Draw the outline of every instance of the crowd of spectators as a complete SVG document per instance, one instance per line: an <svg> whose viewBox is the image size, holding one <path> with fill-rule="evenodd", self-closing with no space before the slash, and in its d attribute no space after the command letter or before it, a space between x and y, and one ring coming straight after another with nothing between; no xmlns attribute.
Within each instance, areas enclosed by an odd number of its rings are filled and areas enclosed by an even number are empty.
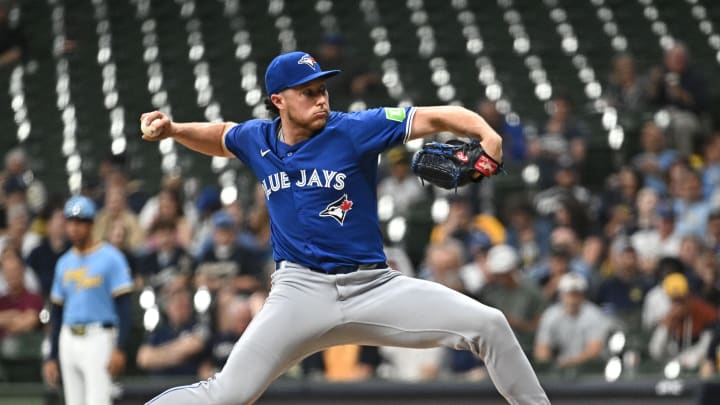
<svg viewBox="0 0 720 405"><path fill-rule="evenodd" d="M676 360L685 371L713 376L720 361L720 330L717 325L720 302L720 134L712 131L707 114L707 92L702 75L690 64L686 48L680 44L668 50L663 64L644 76L637 73L632 55L618 55L608 85L607 102L618 109L620 121L637 145L600 187L588 187L582 180L591 133L569 95L560 93L551 98L548 121L531 134L520 122L500 114L493 103L483 99L476 108L504 138L508 168L539 167L538 190L495 202L491 210L477 201L485 190L471 187L452 195L421 185L409 170L411 154L404 146L387 152L377 197L390 201L395 216L410 217L433 203L442 209L432 210L433 223L426 233L387 242L389 264L408 276L435 281L503 311L534 366L545 371L600 370L611 356L622 356L627 366L657 371ZM269 275L274 271L268 215L262 188L242 190L240 200L224 204L218 189L209 185L193 196L184 195L184 179L168 174L158 190L143 190L129 174L124 159L112 157L102 161L100 181L83 189L101 208L95 222L94 236L115 245L127 256L135 284L135 336L129 373L163 376L208 377L221 368L234 344L259 310L269 290ZM69 247L63 233L62 198L31 190L45 190L21 148L7 151L0 183L0 379L11 379L22 374L7 371L29 359L39 359L46 318L43 314L57 258ZM481 362L467 352L444 349L371 348L350 345L332 348L307 358L288 373L313 378L344 381L378 377L413 381L451 376L472 379L487 378ZM621 331L624 345L608 345L609 338ZM338 39L327 39L325 52L332 53ZM363 84L343 83L358 92ZM29 196L45 196L40 204ZM363 83L374 83L369 75Z"/></svg>

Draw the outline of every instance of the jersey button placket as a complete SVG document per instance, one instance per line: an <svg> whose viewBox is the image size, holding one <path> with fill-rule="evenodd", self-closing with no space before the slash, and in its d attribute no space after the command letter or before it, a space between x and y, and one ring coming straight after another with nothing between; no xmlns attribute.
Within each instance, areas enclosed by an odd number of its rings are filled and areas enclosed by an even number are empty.
<svg viewBox="0 0 720 405"><path fill-rule="evenodd" d="M305 220L304 215L308 215L304 206L304 201L302 197L302 189L296 185L296 181L300 180L299 170L295 164L293 158L294 152L291 151L286 153L283 163L286 171L291 179L291 185L290 190L292 194L293 203L298 213L298 224L302 226L305 230L306 237L303 242L303 248L309 255L313 255L314 247L312 236L311 238L310 228Z"/></svg>
<svg viewBox="0 0 720 405"><path fill-rule="evenodd" d="M299 190L295 183L295 182L299 180L299 172L292 158L294 152L287 152L282 162L284 169L288 174L291 184L289 191L291 192L294 207L299 214L298 217L298 223L304 225L302 218L302 200L298 194ZM307 251L307 245L311 243L309 237L305 241L305 246Z"/></svg>

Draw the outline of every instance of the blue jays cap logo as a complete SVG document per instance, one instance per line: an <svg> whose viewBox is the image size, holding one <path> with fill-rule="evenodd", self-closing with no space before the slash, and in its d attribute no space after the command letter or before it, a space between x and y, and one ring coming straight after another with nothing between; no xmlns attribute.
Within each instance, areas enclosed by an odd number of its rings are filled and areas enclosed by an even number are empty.
<svg viewBox="0 0 720 405"><path fill-rule="evenodd" d="M311 55L306 52L297 51L278 55L268 66L265 76L265 82L267 94L270 95L278 93L285 89L290 88L304 84L316 79L327 79L339 73L339 70L331 70L323 71L319 63ZM303 65L312 69L308 71Z"/></svg>
<svg viewBox="0 0 720 405"><path fill-rule="evenodd" d="M329 217L334 219L341 225L343 225L346 216L348 212L352 209L353 203L350 199L349 201L347 194L344 194L343 196L328 205L325 210L321 211L319 214L320 217Z"/></svg>
<svg viewBox="0 0 720 405"><path fill-rule="evenodd" d="M315 65L316 62L314 58L308 54L304 54L298 61L297 63L300 64L304 64L308 66L314 70L316 70Z"/></svg>

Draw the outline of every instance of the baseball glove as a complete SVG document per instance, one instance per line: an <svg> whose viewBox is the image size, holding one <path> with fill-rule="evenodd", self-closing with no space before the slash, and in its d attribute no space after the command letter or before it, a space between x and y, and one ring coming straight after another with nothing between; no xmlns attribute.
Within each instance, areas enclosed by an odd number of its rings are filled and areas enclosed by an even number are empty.
<svg viewBox="0 0 720 405"><path fill-rule="evenodd" d="M445 143L432 142L426 144L414 155L411 166L413 172L424 181L445 189L456 189L472 182L480 182L485 178L493 175L502 170L502 163L499 163L486 153L478 141L466 142L458 140L452 140Z"/></svg>

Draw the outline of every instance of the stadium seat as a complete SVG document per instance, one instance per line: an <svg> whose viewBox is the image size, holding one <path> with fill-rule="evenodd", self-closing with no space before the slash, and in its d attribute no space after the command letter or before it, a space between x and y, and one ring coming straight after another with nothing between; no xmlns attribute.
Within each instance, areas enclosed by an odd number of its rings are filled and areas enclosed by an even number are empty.
<svg viewBox="0 0 720 405"><path fill-rule="evenodd" d="M30 131L23 143L31 153L45 157L34 169L55 188L63 189L70 174L56 168L67 166L70 153L62 153L63 133L76 134L74 153L81 158L81 171L92 172L97 167L99 155L90 151L109 151L113 140L111 111L104 104L109 92L117 91L131 171L142 174L149 187L159 182L163 170L147 170L154 161L176 162L183 171L212 182L219 166L208 159L178 148L153 149L139 140L136 120L140 113L157 107L152 100L165 102L174 116L187 121L206 119L207 107L198 105L196 66L206 66L212 97L224 119L241 120L265 114L259 99L247 93L254 89L262 92L263 67L282 49L283 36L290 38L298 49L314 50L324 34L336 30L345 38L354 55L379 70L390 80L389 97L372 95L356 107L400 102L427 105L456 101L471 106L487 89L478 76L481 66L492 66L503 97L526 124L538 125L546 119L545 98L536 94L538 83L568 89L579 104L579 113L590 123L594 134L590 144L599 165L608 154L606 129L601 126L596 105L587 97L578 62L562 47L561 24L573 26L581 55L599 83L607 79L612 55L621 48L612 35L622 35L642 71L662 60L660 34L664 30L688 43L709 77L720 72L715 24L720 24L720 5L702 0L629 2L618 0L595 0L581 3L568 0L522 1L502 0L489 2L418 0L397 3L366 0L301 2L274 0L263 2L177 0L173 2L128 1L69 2L58 15L59 2L22 1L20 19L27 33L31 64L24 66L23 91ZM63 58L67 63L70 105L62 105L55 84ZM483 44L478 54L468 52L466 27L475 26ZM110 35L111 61L98 61L99 39L104 32ZM56 40L62 33L77 46L64 53L52 53ZM115 64L115 89L103 88L103 70L109 64ZM189 41L201 40L204 52L199 61L189 59ZM149 86L152 62L161 68L161 87ZM12 118L0 122L3 133L18 134L18 124ZM2 115L12 117L9 92L1 92ZM456 91L446 100L438 94L445 82ZM6 136L1 146L6 149L20 141ZM8 88L10 71L3 73L2 86ZM64 32L56 32L58 17ZM101 20L106 17L108 24L103 32ZM594 179L599 180L606 171L601 170ZM237 86L244 81L255 85ZM193 19L202 23L191 27Z"/></svg>

